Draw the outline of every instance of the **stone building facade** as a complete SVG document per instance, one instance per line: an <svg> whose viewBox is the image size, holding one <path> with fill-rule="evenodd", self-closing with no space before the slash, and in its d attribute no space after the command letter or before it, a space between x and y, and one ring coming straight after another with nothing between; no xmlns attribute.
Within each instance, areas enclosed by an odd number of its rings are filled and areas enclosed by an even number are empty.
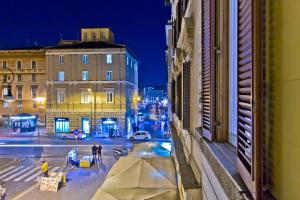
<svg viewBox="0 0 300 200"><path fill-rule="evenodd" d="M7 79L8 77L12 78L12 75L10 71L5 68L11 69L14 74L14 79L12 85L12 94L15 98L15 102L7 102L3 100L4 84L0 91L0 111L2 118L8 126L11 117L15 115L25 113L33 115L38 116L41 123L45 123L46 99L46 56L45 51L43 47L24 47L26 48L21 48L6 50L0 50L0 75L1 79Z"/></svg>

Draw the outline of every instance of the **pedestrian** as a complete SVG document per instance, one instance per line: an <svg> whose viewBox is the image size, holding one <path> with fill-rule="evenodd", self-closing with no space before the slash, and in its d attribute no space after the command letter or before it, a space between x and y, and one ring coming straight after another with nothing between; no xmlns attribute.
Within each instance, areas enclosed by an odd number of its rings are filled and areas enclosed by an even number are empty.
<svg viewBox="0 0 300 200"><path fill-rule="evenodd" d="M3 182L0 187L1 199L1 200L5 200L6 195L7 193L7 189L5 184Z"/></svg>
<svg viewBox="0 0 300 200"><path fill-rule="evenodd" d="M99 145L97 149L98 160L102 160L102 147L99 143Z"/></svg>
<svg viewBox="0 0 300 200"><path fill-rule="evenodd" d="M97 148L95 144L94 144L92 148L93 161L94 160L96 162Z"/></svg>
<svg viewBox="0 0 300 200"><path fill-rule="evenodd" d="M44 160L42 162L41 169L42 173L43 171L43 176L46 177L48 177L48 162Z"/></svg>

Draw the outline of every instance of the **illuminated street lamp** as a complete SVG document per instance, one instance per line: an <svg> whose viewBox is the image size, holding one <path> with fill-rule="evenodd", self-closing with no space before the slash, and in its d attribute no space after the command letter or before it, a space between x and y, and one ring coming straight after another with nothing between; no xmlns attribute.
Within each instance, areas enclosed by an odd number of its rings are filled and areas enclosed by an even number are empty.
<svg viewBox="0 0 300 200"><path fill-rule="evenodd" d="M5 89L4 92L3 96L3 100L10 103L15 101L15 99L12 94L12 88L11 84L13 83L14 79L14 75L13 71L9 68L5 67L7 68L4 68L11 72L11 76L9 76L5 79L3 79L3 85Z"/></svg>

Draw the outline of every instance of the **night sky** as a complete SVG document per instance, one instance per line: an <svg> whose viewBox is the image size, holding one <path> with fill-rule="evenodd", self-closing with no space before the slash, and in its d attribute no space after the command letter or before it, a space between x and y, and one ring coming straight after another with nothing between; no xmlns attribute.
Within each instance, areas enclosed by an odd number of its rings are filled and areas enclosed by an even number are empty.
<svg viewBox="0 0 300 200"><path fill-rule="evenodd" d="M110 27L115 34L116 43L125 44L129 46L141 60L141 64L139 70L139 81L141 85L165 85L167 82L167 69L164 52L166 48L165 35L165 25L170 17L170 7L166 7L163 0L152 0L148 1L140 0L92 0L82 1L68 0L2 0L1 5L0 30L0 48L5 48L22 47L27 46L29 40L30 46L37 45L50 45L57 44L61 37L64 39L79 39L80 27Z"/></svg>

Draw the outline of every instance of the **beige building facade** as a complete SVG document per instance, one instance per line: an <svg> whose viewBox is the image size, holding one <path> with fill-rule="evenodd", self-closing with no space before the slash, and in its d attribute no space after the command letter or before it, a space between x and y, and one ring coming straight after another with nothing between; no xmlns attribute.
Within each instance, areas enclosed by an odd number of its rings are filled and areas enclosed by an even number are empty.
<svg viewBox="0 0 300 200"><path fill-rule="evenodd" d="M136 119L136 110L138 90L138 60L130 50L126 46L99 41L94 41L84 42L77 43L48 48L46 53L47 61L47 119L46 128L49 133L57 133L66 132L71 130L80 129L87 133L104 136L111 136L112 134L123 135L131 132Z"/></svg>
<svg viewBox="0 0 300 200"><path fill-rule="evenodd" d="M5 123L6 126L13 126L11 119L16 115L21 114L29 114L37 117L36 120L39 119L41 124L45 123L46 99L46 56L44 48L34 47L25 48L6 50L0 50L0 74L1 80L5 79L14 78L14 79L11 85L12 87L12 94L15 99L15 102L10 102L4 101L5 89L3 84L0 93L0 111L2 119ZM14 74L13 76L7 68L11 69Z"/></svg>

